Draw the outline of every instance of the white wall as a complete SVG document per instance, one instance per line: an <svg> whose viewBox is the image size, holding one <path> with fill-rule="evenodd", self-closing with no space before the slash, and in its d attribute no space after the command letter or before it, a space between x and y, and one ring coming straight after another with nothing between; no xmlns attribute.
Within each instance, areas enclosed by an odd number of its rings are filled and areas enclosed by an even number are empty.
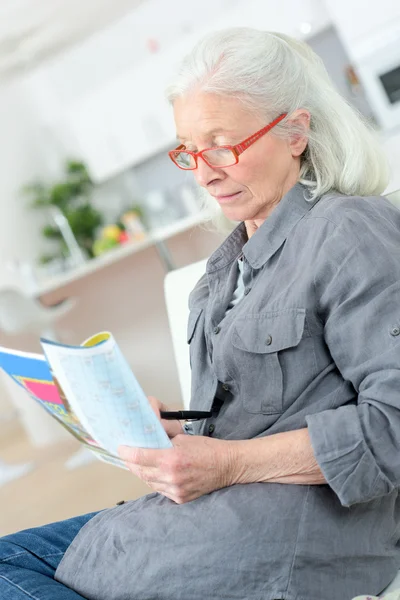
<svg viewBox="0 0 400 600"><path fill-rule="evenodd" d="M150 58L157 59L158 54L163 53L179 38L196 29L200 29L210 21L216 20L224 9L232 10L238 2L234 0L204 0L200 3L188 3L181 0L147 0L126 16L50 61L45 63L31 75L30 93L37 101L37 108L42 117L49 121L86 95L92 93L110 80ZM159 43L159 52L153 54L149 47L148 42L153 39Z"/></svg>
<svg viewBox="0 0 400 600"><path fill-rule="evenodd" d="M384 0L369 2L365 0L324 0L333 22L339 31L351 57L356 60L373 51L375 47L388 41L394 35L398 36L400 31L400 0Z"/></svg>
<svg viewBox="0 0 400 600"><path fill-rule="evenodd" d="M28 210L20 193L21 185L43 172L43 162L40 152L40 142L38 138L37 121L34 115L30 112L29 105L23 98L23 86L19 83L0 86L0 258L0 285L12 284L15 279L11 272L7 270L7 262L16 259L28 260L36 255L41 243L39 230L41 219L38 215ZM12 410L8 398L8 393L0 379L0 416Z"/></svg>
<svg viewBox="0 0 400 600"><path fill-rule="evenodd" d="M40 237L40 225L42 218L39 214L27 208L27 202L21 193L21 187L47 171L38 121L30 106L28 98L24 98L24 89L23 82L15 82L0 87L0 254L1 258L0 269L0 284L5 282L12 277L6 270L7 262L14 259L28 260L37 255L39 249L43 244Z"/></svg>

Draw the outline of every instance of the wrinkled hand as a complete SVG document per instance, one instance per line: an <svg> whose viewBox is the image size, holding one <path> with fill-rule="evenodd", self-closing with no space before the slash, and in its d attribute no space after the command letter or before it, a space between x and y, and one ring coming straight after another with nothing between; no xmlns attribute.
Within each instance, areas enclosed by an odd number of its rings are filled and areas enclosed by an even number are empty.
<svg viewBox="0 0 400 600"><path fill-rule="evenodd" d="M160 411L167 411L169 410L167 406L154 397L150 396L148 398L149 402L161 423L168 436L172 438L179 434L183 434L183 429L181 424L179 420L173 420L161 419L160 415Z"/></svg>
<svg viewBox="0 0 400 600"><path fill-rule="evenodd" d="M234 465L233 442L200 436L180 434L172 438L173 448L163 449L145 449L120 446L118 450L120 456L125 462L130 471L146 483L152 489L169 498L178 504L183 504L218 489L229 486L233 483L233 469Z"/></svg>

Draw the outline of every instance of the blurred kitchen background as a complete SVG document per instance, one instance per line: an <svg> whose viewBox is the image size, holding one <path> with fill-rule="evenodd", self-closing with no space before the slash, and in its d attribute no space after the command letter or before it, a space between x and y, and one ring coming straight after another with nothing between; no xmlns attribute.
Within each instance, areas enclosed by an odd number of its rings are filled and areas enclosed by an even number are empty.
<svg viewBox="0 0 400 600"><path fill-rule="evenodd" d="M67 343L78 344L98 330L112 331L146 393L172 406L180 406L181 398L164 300L163 283L167 271L207 257L223 238L201 226L205 219L191 174L179 171L170 161L166 153L176 145L173 114L164 97L164 89L184 54L207 32L229 26L247 26L284 32L307 41L322 58L340 92L375 125L392 167L388 194L400 188L400 3L396 0L382 0L365 5L365 0L208 0L191 3L175 0L1 0L0 13L0 345L39 353L39 334L49 331ZM133 498L148 490L128 473L89 459L66 433L3 377L0 382L0 534L108 506L122 499Z"/></svg>

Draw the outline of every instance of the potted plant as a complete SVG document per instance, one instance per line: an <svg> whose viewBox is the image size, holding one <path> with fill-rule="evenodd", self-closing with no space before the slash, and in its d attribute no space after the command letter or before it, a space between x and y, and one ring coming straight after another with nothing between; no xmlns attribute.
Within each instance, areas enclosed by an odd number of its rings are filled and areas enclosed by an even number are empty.
<svg viewBox="0 0 400 600"><path fill-rule="evenodd" d="M45 238L57 242L58 248L54 254L41 256L42 264L57 259L65 259L71 255L71 247L77 246L85 257L93 258L93 243L96 237L96 231L103 223L102 215L91 203L91 195L94 185L90 178L88 171L84 163L76 160L68 160L65 165L65 176L63 180L48 185L42 182L34 182L25 186L23 190L26 195L30 196L30 206L36 209L46 209L52 217L54 224L48 224L44 226L42 232ZM61 226L64 221L66 227Z"/></svg>

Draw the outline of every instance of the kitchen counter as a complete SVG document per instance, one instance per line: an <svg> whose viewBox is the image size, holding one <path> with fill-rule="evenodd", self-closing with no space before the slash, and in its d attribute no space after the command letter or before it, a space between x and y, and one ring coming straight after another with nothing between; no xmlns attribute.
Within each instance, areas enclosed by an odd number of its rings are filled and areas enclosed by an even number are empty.
<svg viewBox="0 0 400 600"><path fill-rule="evenodd" d="M38 282L35 290L34 295L38 297L43 296L58 289L87 276L126 257L142 251L161 242L163 242L176 235L199 225L205 222L207 217L205 212L201 212L195 215L186 217L169 225L161 227L147 233L146 238L139 242L128 242L104 253L77 266L59 274L49 277Z"/></svg>

